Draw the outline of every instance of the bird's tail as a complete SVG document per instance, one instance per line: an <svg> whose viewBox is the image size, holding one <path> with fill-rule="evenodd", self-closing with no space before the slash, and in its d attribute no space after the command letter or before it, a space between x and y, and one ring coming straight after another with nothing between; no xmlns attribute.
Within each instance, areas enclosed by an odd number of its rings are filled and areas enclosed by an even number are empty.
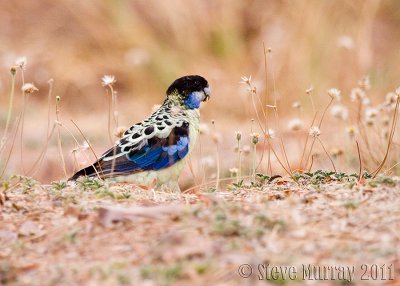
<svg viewBox="0 0 400 286"><path fill-rule="evenodd" d="M77 179L82 176L94 177L99 175L101 178L101 171L97 162L96 164L88 166L88 167L82 169L77 172L71 177L67 180L69 181L73 181Z"/></svg>

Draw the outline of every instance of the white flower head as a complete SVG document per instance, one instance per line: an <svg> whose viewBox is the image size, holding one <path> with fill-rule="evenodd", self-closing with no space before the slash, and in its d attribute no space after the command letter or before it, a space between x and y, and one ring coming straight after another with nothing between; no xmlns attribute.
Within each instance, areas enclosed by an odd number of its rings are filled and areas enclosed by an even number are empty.
<svg viewBox="0 0 400 286"><path fill-rule="evenodd" d="M339 47L344 48L350 50L354 47L354 43L352 38L351 37L346 35L342 35L337 39L337 43Z"/></svg>
<svg viewBox="0 0 400 286"><path fill-rule="evenodd" d="M199 130L200 134L208 134L210 133L210 129L208 124L204 123L200 123L199 126Z"/></svg>
<svg viewBox="0 0 400 286"><path fill-rule="evenodd" d="M268 127L267 132L266 134L267 138L271 139L275 138L276 133L274 129L269 128Z"/></svg>
<svg viewBox="0 0 400 286"><path fill-rule="evenodd" d="M333 148L330 150L330 154L334 157L338 157L344 154L344 153L343 149L339 148L335 148L337 147Z"/></svg>
<svg viewBox="0 0 400 286"><path fill-rule="evenodd" d="M249 85L251 84L251 76L247 77L246 76L242 76L241 78L241 82L239 83L243 83Z"/></svg>
<svg viewBox="0 0 400 286"><path fill-rule="evenodd" d="M335 104L337 105L332 106L331 111L331 115L336 118L343 120L346 120L348 117L348 110L345 106L340 104Z"/></svg>
<svg viewBox="0 0 400 286"><path fill-rule="evenodd" d="M102 85L105 86L112 86L116 81L114 76L112 75L104 75L102 78Z"/></svg>
<svg viewBox="0 0 400 286"><path fill-rule="evenodd" d="M293 131L297 131L301 129L303 127L303 123L301 119L297 118L295 118L293 119L288 122L288 126L289 130Z"/></svg>
<svg viewBox="0 0 400 286"><path fill-rule="evenodd" d="M379 114L379 110L378 108L370 107L365 110L365 115L367 120L371 120L375 119L378 115Z"/></svg>
<svg viewBox="0 0 400 286"><path fill-rule="evenodd" d="M138 48L134 48L125 53L125 59L128 63L136 66L145 65L149 63L151 59L151 57L148 51L144 49Z"/></svg>
<svg viewBox="0 0 400 286"><path fill-rule="evenodd" d="M292 103L292 107L296 109L297 109L301 108L301 104L300 101L295 101Z"/></svg>
<svg viewBox="0 0 400 286"><path fill-rule="evenodd" d="M369 76L364 76L363 78L359 80L358 84L360 87L361 88L366 91L367 89L368 91L371 87Z"/></svg>
<svg viewBox="0 0 400 286"><path fill-rule="evenodd" d="M353 126L348 126L347 128L346 126L346 131L349 135L350 137L354 137L354 135L355 135L357 131L357 127Z"/></svg>
<svg viewBox="0 0 400 286"><path fill-rule="evenodd" d="M397 101L399 97L395 92L390 92L386 94L385 101L380 108L385 109L390 111L395 109Z"/></svg>
<svg viewBox="0 0 400 286"><path fill-rule="evenodd" d="M84 143L78 145L73 149L71 151L72 154L76 154L82 151L88 150L90 147L90 146L87 141L82 142Z"/></svg>
<svg viewBox="0 0 400 286"><path fill-rule="evenodd" d="M390 122L390 118L387 116L385 116L381 118L381 121L384 126L388 126Z"/></svg>
<svg viewBox="0 0 400 286"><path fill-rule="evenodd" d="M315 138L319 136L321 133L320 128L317 126L312 126L309 130L309 135Z"/></svg>
<svg viewBox="0 0 400 286"><path fill-rule="evenodd" d="M365 123L366 121L367 126L373 126L374 124L374 118L366 118Z"/></svg>
<svg viewBox="0 0 400 286"><path fill-rule="evenodd" d="M339 89L335 88L331 88L327 90L328 95L332 98L338 100L336 101L340 101L341 99L341 95L340 97L341 91Z"/></svg>
<svg viewBox="0 0 400 286"><path fill-rule="evenodd" d="M78 147L83 150L87 150L91 147L90 146L88 142L89 141L85 141Z"/></svg>
<svg viewBox="0 0 400 286"><path fill-rule="evenodd" d="M314 89L315 88L311 85L310 87L305 90L306 94L310 94Z"/></svg>
<svg viewBox="0 0 400 286"><path fill-rule="evenodd" d="M215 141L213 142L217 144L222 142L222 137L221 133L217 132L214 132L212 135L212 140Z"/></svg>
<svg viewBox="0 0 400 286"><path fill-rule="evenodd" d="M400 87L399 87L395 90L395 94L399 96L400 96Z"/></svg>
<svg viewBox="0 0 400 286"><path fill-rule="evenodd" d="M204 167L208 167L210 168L214 166L215 165L215 161L213 157L211 156L206 156L201 159L201 162Z"/></svg>
<svg viewBox="0 0 400 286"><path fill-rule="evenodd" d="M243 153L246 154L250 153L251 148L250 147L249 145L244 145L242 148Z"/></svg>
<svg viewBox="0 0 400 286"><path fill-rule="evenodd" d="M114 134L115 136L116 137L120 139L122 138L126 130L127 130L126 126L118 126Z"/></svg>
<svg viewBox="0 0 400 286"><path fill-rule="evenodd" d="M231 176L236 176L237 175L239 171L238 168L234 167L232 168L230 168L229 171L231 174Z"/></svg>
<svg viewBox="0 0 400 286"><path fill-rule="evenodd" d="M30 94L36 91L38 91L38 88L32 83L26 83L22 86L21 90L25 93Z"/></svg>
<svg viewBox="0 0 400 286"><path fill-rule="evenodd" d="M351 91L350 97L352 102L359 100L360 100L366 97L366 95L364 91L365 90L361 90L363 89L356 87L358 88L353 88Z"/></svg>
<svg viewBox="0 0 400 286"><path fill-rule="evenodd" d="M25 70L26 68L27 62L27 58L24 56L17 58L15 62L15 63L20 69Z"/></svg>
<svg viewBox="0 0 400 286"><path fill-rule="evenodd" d="M385 98L386 100L385 104L386 103L388 105L395 104L397 102L397 98L400 96L394 92L390 92L388 93L387 93ZM400 88L399 91L400 93Z"/></svg>
<svg viewBox="0 0 400 286"><path fill-rule="evenodd" d="M362 104L366 106L370 104L370 99L368 97L364 97L362 100Z"/></svg>

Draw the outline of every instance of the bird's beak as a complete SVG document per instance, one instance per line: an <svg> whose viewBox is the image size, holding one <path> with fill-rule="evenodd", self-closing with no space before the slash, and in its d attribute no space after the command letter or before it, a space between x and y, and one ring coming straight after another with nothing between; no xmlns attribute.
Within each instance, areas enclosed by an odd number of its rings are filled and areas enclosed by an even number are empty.
<svg viewBox="0 0 400 286"><path fill-rule="evenodd" d="M209 100L211 95L211 91L209 87L208 87L204 88L205 99L204 97L203 101L205 101Z"/></svg>

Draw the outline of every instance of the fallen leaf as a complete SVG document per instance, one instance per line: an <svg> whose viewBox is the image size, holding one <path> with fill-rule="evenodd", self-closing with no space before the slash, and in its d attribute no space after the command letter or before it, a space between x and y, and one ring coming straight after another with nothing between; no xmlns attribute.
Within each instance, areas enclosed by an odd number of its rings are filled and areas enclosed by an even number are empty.
<svg viewBox="0 0 400 286"><path fill-rule="evenodd" d="M98 217L99 221L102 225L107 227L111 225L115 222L126 220L134 221L136 219L141 217L153 219L159 218L164 215L176 215L182 212L182 207L178 205L157 205L159 206L139 207L126 208L118 207L100 207L98 210Z"/></svg>
<svg viewBox="0 0 400 286"><path fill-rule="evenodd" d="M35 269L39 266L37 263L25 263L27 264L22 264L17 267L18 271L24 272L31 271Z"/></svg>

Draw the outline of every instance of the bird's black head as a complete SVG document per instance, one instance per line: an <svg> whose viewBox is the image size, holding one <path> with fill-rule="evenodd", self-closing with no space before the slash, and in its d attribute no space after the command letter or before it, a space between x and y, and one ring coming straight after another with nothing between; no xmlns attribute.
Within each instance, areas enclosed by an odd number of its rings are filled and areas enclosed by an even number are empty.
<svg viewBox="0 0 400 286"><path fill-rule="evenodd" d="M191 109L199 108L201 101L205 101L208 100L211 94L209 86L207 80L200 76L196 75L189 75L176 79L170 86L167 90L167 99L168 99L178 105Z"/></svg>

